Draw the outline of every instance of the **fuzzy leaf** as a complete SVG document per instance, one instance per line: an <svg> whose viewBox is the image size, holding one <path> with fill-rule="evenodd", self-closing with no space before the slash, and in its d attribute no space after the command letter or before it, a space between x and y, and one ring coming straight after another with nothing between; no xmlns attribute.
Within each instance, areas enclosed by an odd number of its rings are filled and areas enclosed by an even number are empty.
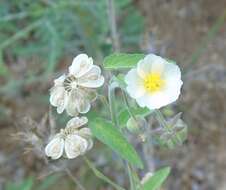
<svg viewBox="0 0 226 190"><path fill-rule="evenodd" d="M116 53L106 57L104 60L104 65L105 69L113 70L118 69L126 69L131 68L135 66L137 66L136 65L140 59L143 59L145 55L143 54L130 54L120 53Z"/></svg>
<svg viewBox="0 0 226 190"><path fill-rule="evenodd" d="M89 123L91 123L89 126L93 133L95 137L106 145L110 147L113 151L117 152L121 157L129 162L135 166L137 166L139 168L143 168L143 164L140 158L135 150L132 145L128 142L117 128L116 128L109 122L100 118L97 119L93 121Z"/></svg>

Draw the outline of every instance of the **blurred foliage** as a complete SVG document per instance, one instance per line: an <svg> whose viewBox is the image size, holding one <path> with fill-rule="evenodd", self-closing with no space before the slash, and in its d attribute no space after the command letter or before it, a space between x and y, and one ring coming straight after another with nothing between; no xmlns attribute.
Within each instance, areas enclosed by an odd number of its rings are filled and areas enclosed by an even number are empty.
<svg viewBox="0 0 226 190"><path fill-rule="evenodd" d="M54 185L56 183L60 176L58 175L53 175L46 177L41 183L37 183L32 177L25 179L21 182L19 184L14 182L8 182L6 185L5 189L8 190L46 190L50 187Z"/></svg>
<svg viewBox="0 0 226 190"><path fill-rule="evenodd" d="M3 1L0 10L1 17L0 22L1 31L0 36L1 43L0 47L14 56L23 56L28 57L34 54L48 60L48 64L44 65L47 72L51 71L55 68L56 64L62 56L73 54L74 55L81 51L85 51L90 55L95 56L104 42L104 37L107 33L107 22L105 18L107 17L106 8L105 1L99 1L99 3L92 1L69 1L71 0L63 1L38 1L32 2L27 0L16 1Z"/></svg>
<svg viewBox="0 0 226 190"><path fill-rule="evenodd" d="M0 42L0 55L5 55L14 57L26 57L37 56L45 62L44 68L47 73L53 71L61 58L68 55L74 56L82 50L91 56L97 57L102 53L105 55L111 51L111 44L108 39L109 37L109 30L107 4L107 0L85 0L81 1L65 0L67 1L57 0L53 1L49 0L45 1L41 0L32 2L28 0L12 1L2 0L0 8ZM119 30L122 42L125 47L130 46L138 47L140 35L143 29L143 19L135 8L130 0L116 0L116 10L119 23ZM132 11L132 18L126 16L123 14L128 14ZM0 64L0 68L4 68L4 64ZM6 71L5 67L1 72L5 71Z"/></svg>

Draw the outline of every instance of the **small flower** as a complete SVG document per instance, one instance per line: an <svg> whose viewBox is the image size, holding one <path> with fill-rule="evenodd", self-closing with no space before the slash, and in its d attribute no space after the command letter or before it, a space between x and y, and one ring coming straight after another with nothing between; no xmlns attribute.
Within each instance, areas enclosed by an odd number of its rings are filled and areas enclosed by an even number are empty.
<svg viewBox="0 0 226 190"><path fill-rule="evenodd" d="M177 100L179 96L181 87L183 83L181 79L181 73L180 69L176 64L170 63L166 60L160 57L153 54L149 54L143 59L139 61L136 68L131 69L128 73L125 78L127 85L127 91L132 98L135 98L139 106L144 107L146 106L150 109L158 109L173 102Z"/></svg>
<svg viewBox="0 0 226 190"><path fill-rule="evenodd" d="M68 122L65 129L61 129L60 133L56 134L53 138L48 144L45 149L45 154L53 159L59 159L65 152L65 154L68 159L72 159L84 154L93 147L93 142L91 137L92 135L90 129L85 127L80 129L81 126L85 125L88 121L89 120L85 117L75 117L68 121Z"/></svg>
<svg viewBox="0 0 226 190"><path fill-rule="evenodd" d="M50 102L53 106L57 107L57 111L60 115L65 109L70 116L76 116L80 113L87 113L90 109L91 105L90 104L96 97L95 88L102 86L104 82L104 78L101 74L101 71L99 67L93 64L93 60L85 54L81 54L74 58L71 66L69 68L69 72L67 75L63 75L54 81L54 87L51 88L50 93Z"/></svg>

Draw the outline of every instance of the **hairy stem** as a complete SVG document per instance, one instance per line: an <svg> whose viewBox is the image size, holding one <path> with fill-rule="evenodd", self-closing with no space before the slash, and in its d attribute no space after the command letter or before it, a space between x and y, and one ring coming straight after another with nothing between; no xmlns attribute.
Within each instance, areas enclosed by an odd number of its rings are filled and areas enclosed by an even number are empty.
<svg viewBox="0 0 226 190"><path fill-rule="evenodd" d="M110 82L110 84L108 88L108 95L109 107L111 115L111 118L113 122L116 127L119 127L119 124L116 113L115 108L114 99L115 101L115 91L114 93L116 86L115 84Z"/></svg>
<svg viewBox="0 0 226 190"><path fill-rule="evenodd" d="M65 171L72 181L77 185L80 190L86 190L83 186L79 181L72 173L67 167L65 170Z"/></svg>
<svg viewBox="0 0 226 190"><path fill-rule="evenodd" d="M108 8L109 22L111 33L113 48L116 52L119 52L120 50L120 46L118 33L117 32L116 17L114 5L114 0L108 0Z"/></svg>
<svg viewBox="0 0 226 190"><path fill-rule="evenodd" d="M96 176L97 177L101 179L107 183L113 186L115 189L120 190L126 190L120 186L107 177L102 173L93 165L91 161L89 161L89 159L84 156L83 158L86 163Z"/></svg>

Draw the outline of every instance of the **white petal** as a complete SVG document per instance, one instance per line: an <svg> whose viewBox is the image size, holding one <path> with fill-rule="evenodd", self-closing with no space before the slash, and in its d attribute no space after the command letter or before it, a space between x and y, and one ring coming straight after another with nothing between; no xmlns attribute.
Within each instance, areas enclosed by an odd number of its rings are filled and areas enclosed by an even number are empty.
<svg viewBox="0 0 226 190"><path fill-rule="evenodd" d="M181 73L180 69L176 64L172 64L168 63L169 64L166 64L163 75L164 79L166 83L165 85L166 85L163 91L164 95L165 93L169 99L170 102L173 102L178 99L178 98L180 94L181 87L183 83L181 79Z"/></svg>
<svg viewBox="0 0 226 190"><path fill-rule="evenodd" d="M79 130L79 134L82 136L91 137L92 135L92 133L90 129L86 127L83 128Z"/></svg>
<svg viewBox="0 0 226 190"><path fill-rule="evenodd" d="M54 80L54 84L59 86L63 86L63 83L66 77L65 73L64 75L63 75L58 78Z"/></svg>
<svg viewBox="0 0 226 190"><path fill-rule="evenodd" d="M138 98L137 97L136 101L139 106L143 108L144 107L146 107L146 102L145 102L143 97L145 96L143 96Z"/></svg>
<svg viewBox="0 0 226 190"><path fill-rule="evenodd" d="M131 69L127 74L125 77L125 81L127 84L127 91L132 98L137 98L142 96L145 92L143 79L137 74L137 70L135 69Z"/></svg>
<svg viewBox="0 0 226 190"><path fill-rule="evenodd" d="M77 116L78 114L78 109L77 107L79 99L79 93L78 95L77 91L74 90L70 92L68 96L68 100L67 102L66 109L67 113L71 116Z"/></svg>
<svg viewBox="0 0 226 190"><path fill-rule="evenodd" d="M88 144L87 140L79 136L74 134L71 134L67 136L65 140L65 150L66 156L70 159L76 158L78 156L83 154L87 151L88 145Z"/></svg>
<svg viewBox="0 0 226 190"><path fill-rule="evenodd" d="M54 137L49 143L46 147L45 149L45 153L47 156L52 158L53 159L57 159L61 157L63 153L64 146L64 142L63 138L60 137L60 135L58 135Z"/></svg>
<svg viewBox="0 0 226 190"><path fill-rule="evenodd" d="M180 80L182 79L176 79L174 80L167 80L166 82L166 86L163 91L164 94L169 98L169 102L171 103L177 100L180 94L182 85L184 83Z"/></svg>
<svg viewBox="0 0 226 190"><path fill-rule="evenodd" d="M74 75L77 79L78 78L84 75L85 74L92 68L93 62L92 58L90 58L85 54L81 54L77 56L76 56L73 61L71 66L69 68L69 73L70 75Z"/></svg>
<svg viewBox="0 0 226 190"><path fill-rule="evenodd" d="M87 150L87 151L91 149L93 147L93 143L94 144L92 139L91 138L87 138L89 139L86 139L88 143Z"/></svg>
<svg viewBox="0 0 226 190"><path fill-rule="evenodd" d="M88 121L87 117L75 117L70 120L68 122L66 126L66 128L73 127L78 128L86 124Z"/></svg>
<svg viewBox="0 0 226 190"><path fill-rule="evenodd" d="M86 93L88 92L80 88L78 90L77 88L78 95L77 108L79 113L86 113L90 110L91 106L90 101L90 97L87 97L91 94Z"/></svg>
<svg viewBox="0 0 226 190"><path fill-rule="evenodd" d="M149 74L152 72L155 72L162 73L163 69L164 69L164 65L166 62L167 61L159 56L152 54L150 54L146 56L145 57L144 59L139 61L137 65L137 70L140 77L144 78Z"/></svg>
<svg viewBox="0 0 226 190"><path fill-rule="evenodd" d="M79 102L78 100L78 106L77 104L78 108L78 112L80 113L84 113L83 114L88 112L90 110L91 106L90 102L89 101L87 98L83 97L84 98L80 98Z"/></svg>
<svg viewBox="0 0 226 190"><path fill-rule="evenodd" d="M84 75L78 79L78 85L89 88L96 88L102 86L104 82L104 77L99 74L101 74L101 70L99 66L93 65L91 69Z"/></svg>
<svg viewBox="0 0 226 190"><path fill-rule="evenodd" d="M57 111L58 113L62 113L64 111L66 104L66 92L64 88L65 87L60 86L57 86L53 87L50 91L50 104L56 107L57 107Z"/></svg>
<svg viewBox="0 0 226 190"><path fill-rule="evenodd" d="M176 64L168 63L166 64L165 65L163 75L163 76L166 81L168 81L171 80L169 81L180 80L181 78L181 73L180 69Z"/></svg>
<svg viewBox="0 0 226 190"><path fill-rule="evenodd" d="M153 109L158 109L170 103L171 103L169 99L166 95L167 94L161 93L163 92L159 92L157 93L153 93L155 94L151 95L147 93L143 96L137 99L137 103L142 107L145 106L152 110Z"/></svg>

